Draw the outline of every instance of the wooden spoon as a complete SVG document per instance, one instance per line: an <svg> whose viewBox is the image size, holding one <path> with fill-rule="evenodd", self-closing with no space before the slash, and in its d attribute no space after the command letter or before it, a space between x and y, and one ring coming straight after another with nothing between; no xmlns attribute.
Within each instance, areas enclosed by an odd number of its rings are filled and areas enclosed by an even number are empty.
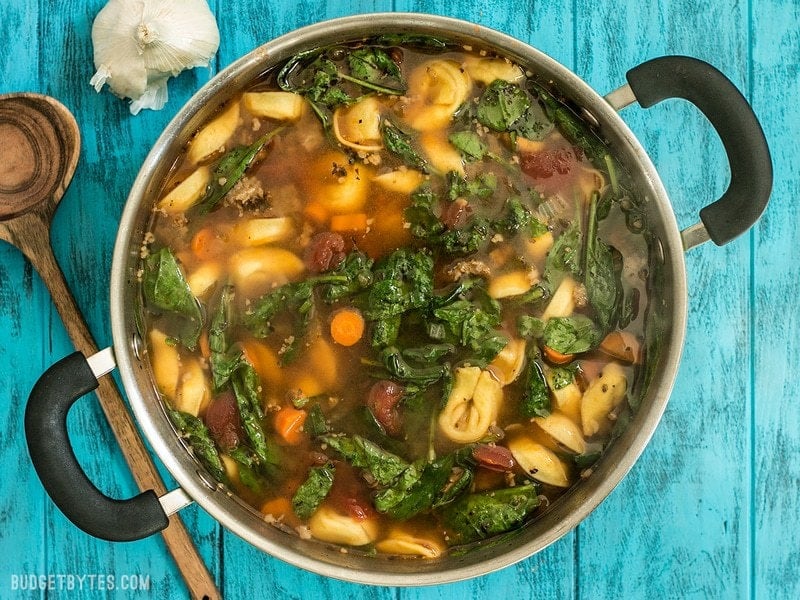
<svg viewBox="0 0 800 600"><path fill-rule="evenodd" d="M75 347L87 357L95 354L98 350L53 254L50 242L50 225L57 206L72 177L79 158L80 134L74 116L58 101L43 95L25 93L21 94L0 95L0 226L0 237L20 249L36 269L45 283ZM152 489L160 496L166 493L166 489L140 437L113 379L109 376L100 378L97 393L102 408L140 490ZM169 525L162 533L168 549L175 560L193 598L217 599L221 597L210 574L199 555L184 525L177 515L171 515Z"/></svg>

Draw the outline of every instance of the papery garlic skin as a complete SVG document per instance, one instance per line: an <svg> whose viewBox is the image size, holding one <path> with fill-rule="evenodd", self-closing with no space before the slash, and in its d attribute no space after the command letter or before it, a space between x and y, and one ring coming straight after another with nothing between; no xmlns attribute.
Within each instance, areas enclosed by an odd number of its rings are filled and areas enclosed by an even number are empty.
<svg viewBox="0 0 800 600"><path fill-rule="evenodd" d="M205 0L109 0L93 21L92 36L96 72L89 82L99 92L106 82L116 96L131 99L130 110L134 115L144 108L159 110L167 101L167 80L186 69L207 65L218 49L220 39L216 20Z"/></svg>

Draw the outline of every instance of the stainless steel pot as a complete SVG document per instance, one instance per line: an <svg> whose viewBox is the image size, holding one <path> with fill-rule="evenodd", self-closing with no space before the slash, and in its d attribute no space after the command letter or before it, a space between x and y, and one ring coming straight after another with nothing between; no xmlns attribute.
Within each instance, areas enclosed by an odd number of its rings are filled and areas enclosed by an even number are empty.
<svg viewBox="0 0 800 600"><path fill-rule="evenodd" d="M684 251L709 239L720 245L741 234L757 220L767 203L772 181L771 161L762 130L745 99L723 75L705 63L685 57L664 57L640 65L627 74L627 84L603 98L569 70L542 53L510 37L470 23L432 15L387 13L355 16L309 26L273 40L235 62L202 88L173 119L145 160L127 200L114 250L110 300L114 346L88 359L77 353L52 366L33 389L26 413L26 433L33 464L52 499L71 520L91 534L111 540L139 538L165 528L167 515L194 501L226 527L265 552L304 569L335 578L368 584L419 585L450 582L480 575L508 566L541 550L575 527L613 490L639 457L661 418L675 378L685 335L687 296ZM654 238L651 260L652 293L648 327L650 363L642 401L628 427L598 462L591 476L574 486L535 521L519 531L472 552L436 560L395 560L341 553L337 548L292 536L273 527L208 475L173 429L152 380L138 319L139 301L135 274L139 264L139 250L156 193L183 145L216 108L272 66L303 50L379 34L409 32L433 35L476 46L493 48L543 77L581 110L631 173L646 205L646 216ZM109 500L86 479L70 448L65 425L66 413L75 400L95 387L99 377L117 366L132 408L144 435L181 487L158 499L152 491L124 501ZM636 100L645 108L671 96L688 99L704 112L719 133L730 161L731 184L722 198L700 211L701 222L680 232L669 200L652 163L617 111Z"/></svg>

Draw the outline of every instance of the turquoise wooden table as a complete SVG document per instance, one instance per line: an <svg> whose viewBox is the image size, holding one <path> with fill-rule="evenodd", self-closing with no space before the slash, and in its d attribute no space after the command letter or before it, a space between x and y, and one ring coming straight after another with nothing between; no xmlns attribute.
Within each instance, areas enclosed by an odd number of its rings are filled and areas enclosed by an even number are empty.
<svg viewBox="0 0 800 600"><path fill-rule="evenodd" d="M533 44L573 70L603 94L622 84L626 70L649 58L672 53L692 55L715 64L738 85L758 113L772 149L776 178L771 205L755 229L724 247L704 245L686 254L689 289L689 322L684 355L670 402L656 434L632 472L587 520L555 544L524 562L475 580L429 588L374 588L329 580L291 567L258 551L225 530L196 506L181 513L226 598L359 598L453 599L476 598L800 598L800 310L797 303L800 290L800 161L797 99L800 95L800 4L795 0L549 0L351 0L312 0L299 4L285 0L211 0L221 33L221 45L213 68L186 73L170 84L170 99L164 110L131 116L125 104L107 93L97 95L88 83L93 71L90 29L103 0L4 0L0 8L0 94L25 90L53 95L75 112L83 137L80 164L52 226L56 255L101 348L110 343L108 292L113 242L127 191L159 131L195 90L221 68L260 43L302 25L332 17L372 11L422 11L470 19ZM186 590L159 537L117 545L90 538L72 526L50 502L29 463L22 430L23 407L34 381L47 366L73 351L44 286L17 249L2 244L0 254L0 597L186 597ZM698 210L726 188L728 175L719 140L695 108L674 100L647 111L631 106L623 114L657 165L683 228L695 222ZM132 480L95 401L87 397L70 414L69 425L78 456L88 473L107 494L121 498L135 492Z"/></svg>

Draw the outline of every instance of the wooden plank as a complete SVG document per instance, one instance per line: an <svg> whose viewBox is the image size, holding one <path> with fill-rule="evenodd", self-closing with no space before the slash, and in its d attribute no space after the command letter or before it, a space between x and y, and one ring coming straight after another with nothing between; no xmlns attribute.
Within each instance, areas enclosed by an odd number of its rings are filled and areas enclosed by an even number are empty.
<svg viewBox="0 0 800 600"><path fill-rule="evenodd" d="M45 556L38 550L44 541L45 531L43 515L46 496L39 482L32 476L23 431L24 409L28 394L39 374L50 360L48 351L42 341L48 338L48 297L37 284L31 265L20 252L3 242L0 246L0 379L4 383L0 398L0 462L3 466L0 486L0 595L26 594L30 597L41 596L34 591L28 593L20 590L30 589L28 575L43 572ZM36 65L39 54L38 21L40 17L38 7L17 3L3 9L0 21L0 36L9 42L0 46L0 94L38 90L40 85L37 68L20 69L18 64Z"/></svg>
<svg viewBox="0 0 800 600"><path fill-rule="evenodd" d="M581 528L579 586L582 597L634 597L741 597L748 592L749 439L748 435L750 334L748 319L750 262L748 241L745 237L724 248L702 247L687 254L689 322L683 361L665 417L644 455L626 479ZM747 15L745 6L707 6L681 0L643 3L606 4L599 12L587 2L577 17L578 72L603 93L619 85L627 68L654 56L672 53L687 54L710 60L740 85L747 85ZM725 189L727 169L718 138L694 109L674 101L646 111L632 108L623 115L651 155L671 196L681 227L697 221L697 211Z"/></svg>
<svg viewBox="0 0 800 600"><path fill-rule="evenodd" d="M104 91L98 95L88 84L93 64L90 36L92 18L104 3L97 0L89 10L75 6L74 10L48 11L40 22L42 39L53 39L67 31L66 44L53 44L51 51L41 56L40 70L46 85L43 91L65 101L74 112L82 133L82 158L71 186L61 203L53 227L54 250L79 305L100 347L110 344L109 300L108 295L112 252L120 215L130 186L145 155L169 118L210 74L208 69L185 74L170 85L171 100L162 112L144 111L137 117L130 116L127 103ZM114 544L91 538L76 529L48 502L46 506L48 525L45 573L92 573L113 575L120 586L123 575L143 576L154 597L170 598L187 593L178 571L159 535L131 544ZM113 497L128 497L138 492L99 406L91 396L82 400L70 414L70 432L75 450L89 476L102 491ZM187 512L184 520L196 536L212 542L203 548L204 557L212 570L217 556L214 548L220 525L196 510ZM54 352L54 360L72 350L69 343L63 336L57 314L51 313L51 325L60 342ZM89 19L76 20L74 14L91 14Z"/></svg>
<svg viewBox="0 0 800 600"><path fill-rule="evenodd" d="M796 301L800 276L800 264L795 257L800 241L797 172L800 156L796 141L800 133L800 122L793 107L800 90L800 6L794 0L757 1L752 5L753 55L753 102L772 150L775 179L772 201L755 233L754 337L754 418L752 423L754 439L753 473L754 479L753 586L754 598L800 598L800 545L797 538L798 508L800 504L800 414L795 408L795 401L800 395L797 369L800 364L800 347L797 334L800 329L800 310Z"/></svg>

